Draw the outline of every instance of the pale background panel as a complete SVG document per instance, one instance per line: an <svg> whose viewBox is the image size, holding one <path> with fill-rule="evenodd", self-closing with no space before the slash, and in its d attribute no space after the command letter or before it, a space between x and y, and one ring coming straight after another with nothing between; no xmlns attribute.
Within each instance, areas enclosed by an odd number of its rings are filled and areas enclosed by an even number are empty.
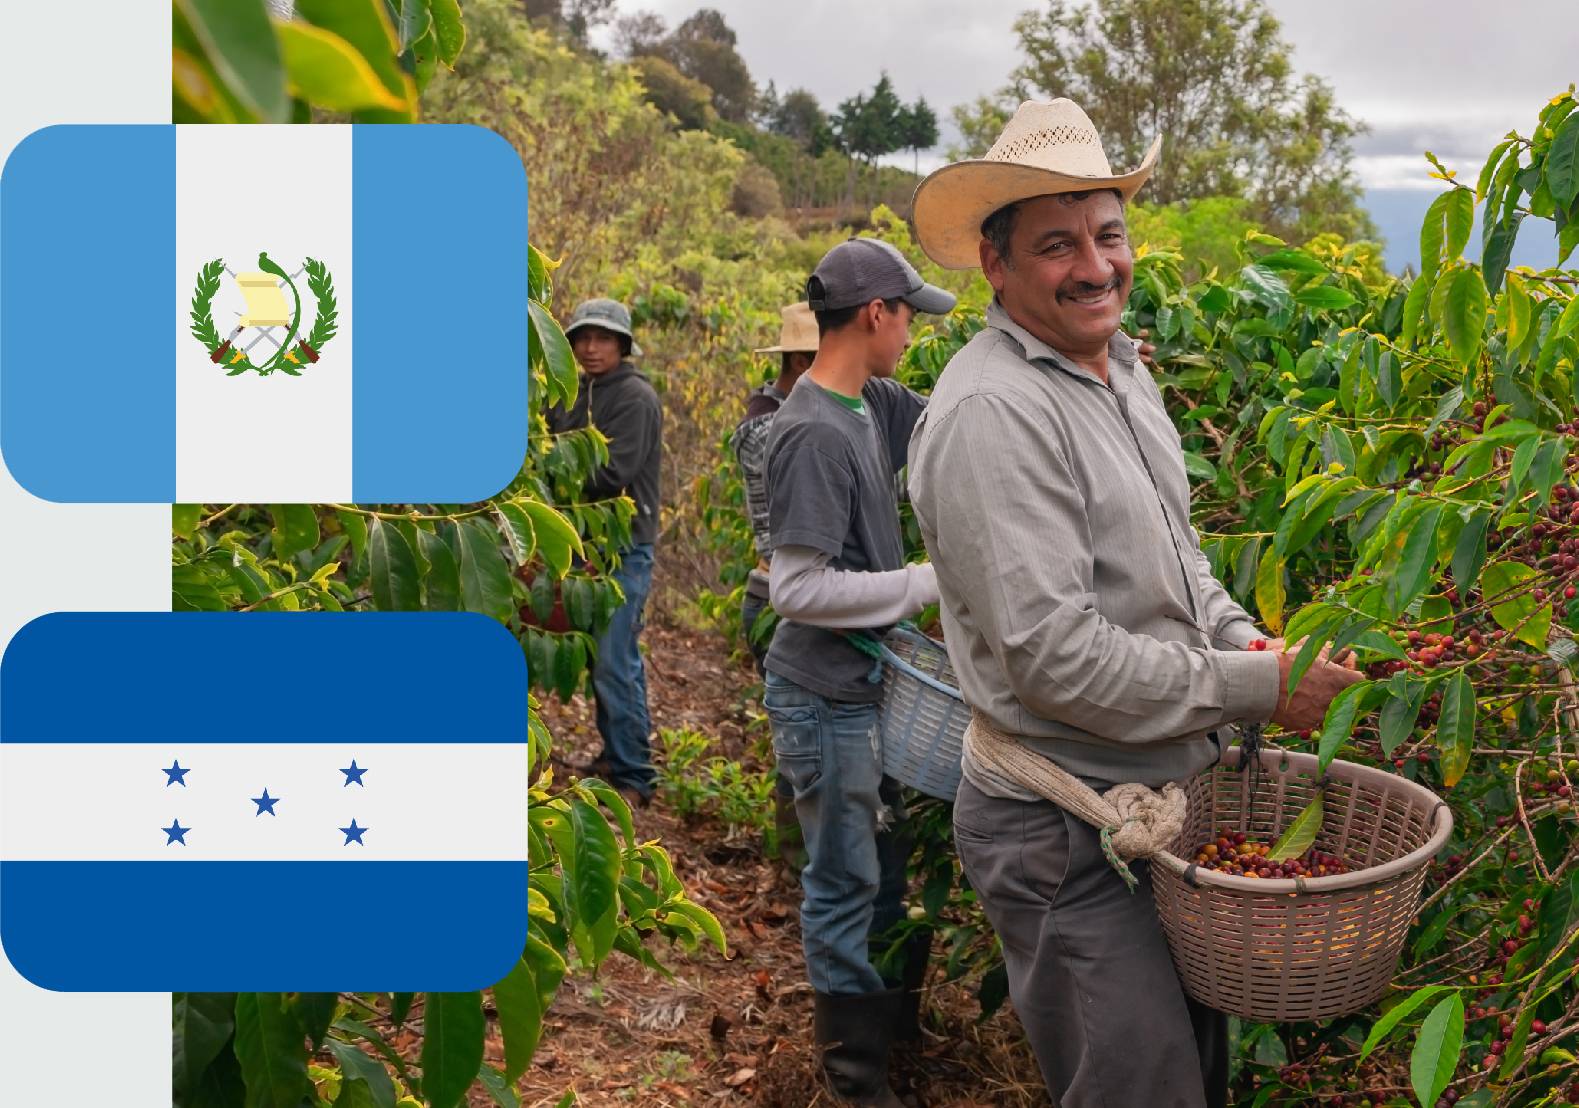
<svg viewBox="0 0 1579 1108"><path fill-rule="evenodd" d="M176 313L177 495L181 502L346 502L352 498L352 128L344 126L188 126L177 127ZM265 377L251 371L230 378L189 331L190 303L200 268L220 256L234 273L255 272L260 251L291 275L302 297L302 338L310 328L316 307L304 274L296 275L307 256L326 263L332 277L338 309L338 332L317 363L303 367L298 378L277 370ZM211 311L220 338L228 337L247 305L232 276L223 274ZM276 348L265 338L250 350L252 363L261 364ZM236 340L243 348L259 338L260 332L248 327ZM288 305L293 302L289 287L282 290ZM274 337L283 340L285 328L275 328Z"/></svg>
<svg viewBox="0 0 1579 1108"><path fill-rule="evenodd" d="M171 743L0 743L0 858L33 861L346 861L518 861L526 859L527 840L523 801L528 769L525 743ZM367 830L359 847L338 831L353 821ZM161 831L175 820L190 831L183 846ZM161 770L176 761L188 771L180 785ZM339 771L353 762L364 772L360 786ZM266 790L275 803L272 816L252 802Z"/></svg>
<svg viewBox="0 0 1579 1108"><path fill-rule="evenodd" d="M56 123L169 123L170 8L153 0L80 0L72 4L7 4L5 13L6 61L0 68L0 160L31 131ZM26 982L0 957L0 1105L48 1105L70 1100L114 1102L120 1108L168 1108L170 1101L170 997L164 993L55 994ZM0 514L7 538L0 545L0 648L30 619L54 610L169 610L169 505L69 505L41 501L25 491L0 466ZM114 1028L114 1034L94 1034L93 1028Z"/></svg>

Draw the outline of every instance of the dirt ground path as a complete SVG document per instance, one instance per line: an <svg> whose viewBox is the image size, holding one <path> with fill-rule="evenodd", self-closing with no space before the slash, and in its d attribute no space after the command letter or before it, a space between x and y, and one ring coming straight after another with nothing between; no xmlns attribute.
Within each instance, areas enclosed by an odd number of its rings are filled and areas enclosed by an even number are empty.
<svg viewBox="0 0 1579 1108"><path fill-rule="evenodd" d="M523 1079L524 1105L554 1105L570 1087L587 1106L763 1105L769 1108L802 1108L830 1102L815 1080L811 990L804 978L798 921L799 887L777 859L765 859L755 842L726 842L716 823L680 821L660 801L635 814L638 836L662 840L693 897L721 919L730 947L728 959L708 947L693 953L659 947L653 952L675 975L671 981L619 955L609 958L599 982L571 975L547 1015L544 1037L533 1065ZM895 1087L910 1108L1030 1107L1050 1103L1010 1005L978 1027L976 999L958 985L939 985L936 970L926 997L927 1029L920 1048L897 1050ZM647 630L649 696L655 729L688 728L710 736L717 754L760 768L750 748L765 732L755 670L717 634L652 625ZM582 773L600 748L591 705L576 696L568 706L549 696L542 714L554 736L556 777ZM496 1036L489 1046L489 1061L503 1058Z"/></svg>

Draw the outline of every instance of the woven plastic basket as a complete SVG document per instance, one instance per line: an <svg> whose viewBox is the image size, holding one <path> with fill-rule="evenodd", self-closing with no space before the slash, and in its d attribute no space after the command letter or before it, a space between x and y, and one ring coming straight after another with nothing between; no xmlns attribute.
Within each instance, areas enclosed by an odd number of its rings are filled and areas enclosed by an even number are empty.
<svg viewBox="0 0 1579 1108"><path fill-rule="evenodd" d="M964 732L970 720L970 711L961 698L944 644L903 626L890 631L881 645L884 662L884 696L880 712L884 773L930 796L953 802L961 779L961 756Z"/></svg>
<svg viewBox="0 0 1579 1108"><path fill-rule="evenodd" d="M1239 772L1240 749L1231 747L1218 767L1193 779L1188 786L1189 815L1184 833L1171 852L1154 857L1151 869L1156 903L1176 967L1189 995L1212 1008L1257 1021L1325 1020L1361 1009L1381 996L1394 975L1400 950L1418 906L1427 863L1446 843L1454 823L1450 812L1434 793L1395 774L1342 761L1332 761L1315 848L1348 860L1348 874L1307 879L1254 880L1191 867L1195 846L1215 839L1214 830L1227 826L1262 842L1274 842L1314 794L1318 761L1314 755L1270 749L1261 751L1262 780L1252 802L1248 774Z"/></svg>

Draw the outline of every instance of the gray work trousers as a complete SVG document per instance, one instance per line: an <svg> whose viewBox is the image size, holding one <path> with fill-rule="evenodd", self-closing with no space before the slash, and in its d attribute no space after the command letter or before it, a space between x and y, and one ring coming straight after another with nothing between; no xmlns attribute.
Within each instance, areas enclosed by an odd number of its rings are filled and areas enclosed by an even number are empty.
<svg viewBox="0 0 1579 1108"><path fill-rule="evenodd" d="M1225 1108L1228 1082L1227 1017L1187 998L1177 977L1154 903L1148 863L1128 863L1140 884L1132 894L1101 852L1098 830L1049 801L1030 803L988 796L964 779L954 809L955 840L962 866L1002 944L1013 1005L1031 1044L1053 1102L1061 1108Z"/></svg>

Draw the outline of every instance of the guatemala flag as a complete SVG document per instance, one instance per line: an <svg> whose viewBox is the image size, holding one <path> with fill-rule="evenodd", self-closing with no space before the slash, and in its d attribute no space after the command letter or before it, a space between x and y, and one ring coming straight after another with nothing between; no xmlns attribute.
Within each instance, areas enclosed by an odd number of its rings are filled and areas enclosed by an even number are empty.
<svg viewBox="0 0 1579 1108"><path fill-rule="evenodd" d="M519 959L527 928L527 678L523 652L505 627L468 613L245 614L48 614L17 632L0 663L0 940L15 969L39 987L68 991L469 991L492 985Z"/></svg>
<svg viewBox="0 0 1579 1108"><path fill-rule="evenodd" d="M526 453L526 420L494 419L491 413L524 411L527 403L527 181L517 153L492 130L466 125L180 126L64 125L33 132L12 151L0 175L0 449L16 481L41 498L66 502L476 502L510 483Z"/></svg>

